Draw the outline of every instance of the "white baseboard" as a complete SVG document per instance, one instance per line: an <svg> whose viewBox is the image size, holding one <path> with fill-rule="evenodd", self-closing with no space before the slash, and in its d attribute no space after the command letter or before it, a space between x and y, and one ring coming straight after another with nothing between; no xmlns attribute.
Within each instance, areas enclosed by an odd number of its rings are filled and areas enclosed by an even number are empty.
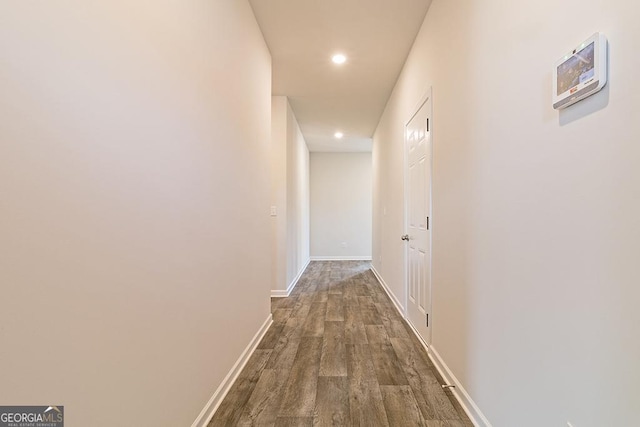
<svg viewBox="0 0 640 427"><path fill-rule="evenodd" d="M390 289L384 280L372 264L371 269L380 284L387 294L402 317L405 318L404 309L403 305L401 304L399 300L395 295Z"/></svg>
<svg viewBox="0 0 640 427"><path fill-rule="evenodd" d="M289 291L285 290L271 290L271 298L279 298L288 297L289 295Z"/></svg>
<svg viewBox="0 0 640 427"><path fill-rule="evenodd" d="M448 384L456 385L450 389L473 424L477 427L492 427L490 423L475 403L435 349L433 345L428 346L408 319L407 322L416 336L427 352L429 357L443 379ZM371 269L379 282L392 301L395 307L402 318L406 319L402 305L393 293L377 271L373 265Z"/></svg>
<svg viewBox="0 0 640 427"><path fill-rule="evenodd" d="M492 427L489 421L483 414L475 403L435 349L433 345L431 345L428 351L429 356L438 371L447 384L455 385L455 388L450 389L470 419L476 427Z"/></svg>
<svg viewBox="0 0 640 427"><path fill-rule="evenodd" d="M286 290L271 290L271 297L273 298L288 297L298 283L298 282L311 261L311 258L309 258L300 270L297 275L288 286Z"/></svg>
<svg viewBox="0 0 640 427"><path fill-rule="evenodd" d="M268 317L241 355L207 403L199 415L194 422L191 427L206 427L243 369L260 342L273 322L272 316L270 313Z"/></svg>
<svg viewBox="0 0 640 427"><path fill-rule="evenodd" d="M313 261L371 261L371 256L312 256L311 259Z"/></svg>

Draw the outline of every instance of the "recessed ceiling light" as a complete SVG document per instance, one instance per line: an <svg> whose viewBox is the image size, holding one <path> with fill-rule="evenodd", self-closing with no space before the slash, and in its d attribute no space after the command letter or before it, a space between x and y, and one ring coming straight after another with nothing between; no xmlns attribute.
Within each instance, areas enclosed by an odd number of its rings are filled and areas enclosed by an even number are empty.
<svg viewBox="0 0 640 427"><path fill-rule="evenodd" d="M346 56L342 54L337 54L332 57L332 62L336 64L342 64L346 62Z"/></svg>
<svg viewBox="0 0 640 427"><path fill-rule="evenodd" d="M339 139L343 138L344 134L343 133L338 131L334 135L335 138Z"/></svg>

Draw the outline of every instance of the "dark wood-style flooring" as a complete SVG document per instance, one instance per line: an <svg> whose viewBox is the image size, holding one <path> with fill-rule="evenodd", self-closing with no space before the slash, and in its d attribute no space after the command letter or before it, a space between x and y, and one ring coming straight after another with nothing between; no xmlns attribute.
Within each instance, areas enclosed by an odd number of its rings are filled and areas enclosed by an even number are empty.
<svg viewBox="0 0 640 427"><path fill-rule="evenodd" d="M350 261L311 262L289 298L272 299L273 323L208 426L393 426L474 427L453 397L441 388L441 380L423 348L399 314L371 271L368 262Z"/></svg>

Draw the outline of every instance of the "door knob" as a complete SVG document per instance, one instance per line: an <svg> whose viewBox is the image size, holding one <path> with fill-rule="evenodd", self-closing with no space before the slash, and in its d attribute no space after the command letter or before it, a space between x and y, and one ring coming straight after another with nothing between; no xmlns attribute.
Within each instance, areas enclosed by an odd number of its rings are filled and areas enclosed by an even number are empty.
<svg viewBox="0 0 640 427"><path fill-rule="evenodd" d="M401 235L401 240L408 241L409 241L409 236L410 235L406 234L402 236Z"/></svg>

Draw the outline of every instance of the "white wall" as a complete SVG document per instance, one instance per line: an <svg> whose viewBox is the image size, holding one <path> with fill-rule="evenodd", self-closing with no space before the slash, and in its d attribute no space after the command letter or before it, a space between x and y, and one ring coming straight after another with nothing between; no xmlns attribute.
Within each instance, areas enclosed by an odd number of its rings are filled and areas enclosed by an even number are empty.
<svg viewBox="0 0 640 427"><path fill-rule="evenodd" d="M372 231L372 153L338 153L312 152L311 157L311 252L312 258L331 259L371 259Z"/></svg>
<svg viewBox="0 0 640 427"><path fill-rule="evenodd" d="M287 283L289 287L309 261L309 167L309 151L294 114L287 101L287 238Z"/></svg>
<svg viewBox="0 0 640 427"><path fill-rule="evenodd" d="M286 290L288 286L287 277L287 263L288 259L287 250L287 144L287 118L288 102L285 96L273 96L272 100L271 159L271 207L275 207L276 215L271 217L271 222L273 241L271 254L272 264L272 276L271 289L274 296L280 293L286 294Z"/></svg>
<svg viewBox="0 0 640 427"><path fill-rule="evenodd" d="M272 261L275 271L271 287L273 296L284 296L309 262L309 152L295 116L285 96L273 96L272 101L272 152L271 156L272 176L271 206L276 207L276 216L272 218L272 234L274 238L274 250L272 254Z"/></svg>
<svg viewBox="0 0 640 427"><path fill-rule="evenodd" d="M0 2L0 16L0 293L3 299L0 314L0 401L4 404L64 404L68 426L190 426L269 314L270 262L265 255L270 249L269 222L270 56L247 1L134 2L126 1L93 2L72 1Z"/></svg>
<svg viewBox="0 0 640 427"><path fill-rule="evenodd" d="M640 84L637 77L640 4L626 1L584 2L472 0L456 1L434 0L374 137L374 265L399 300L404 301L402 257L403 126L428 86L433 86L433 346L494 426L565 426L568 420L576 427L631 426L640 425L637 387L640 382L640 346L635 325L640 323L637 257L640 252L640 169L637 162L640 157ZM606 33L610 43L610 82L602 92L560 113L551 108L551 72L557 57L598 30Z"/></svg>

